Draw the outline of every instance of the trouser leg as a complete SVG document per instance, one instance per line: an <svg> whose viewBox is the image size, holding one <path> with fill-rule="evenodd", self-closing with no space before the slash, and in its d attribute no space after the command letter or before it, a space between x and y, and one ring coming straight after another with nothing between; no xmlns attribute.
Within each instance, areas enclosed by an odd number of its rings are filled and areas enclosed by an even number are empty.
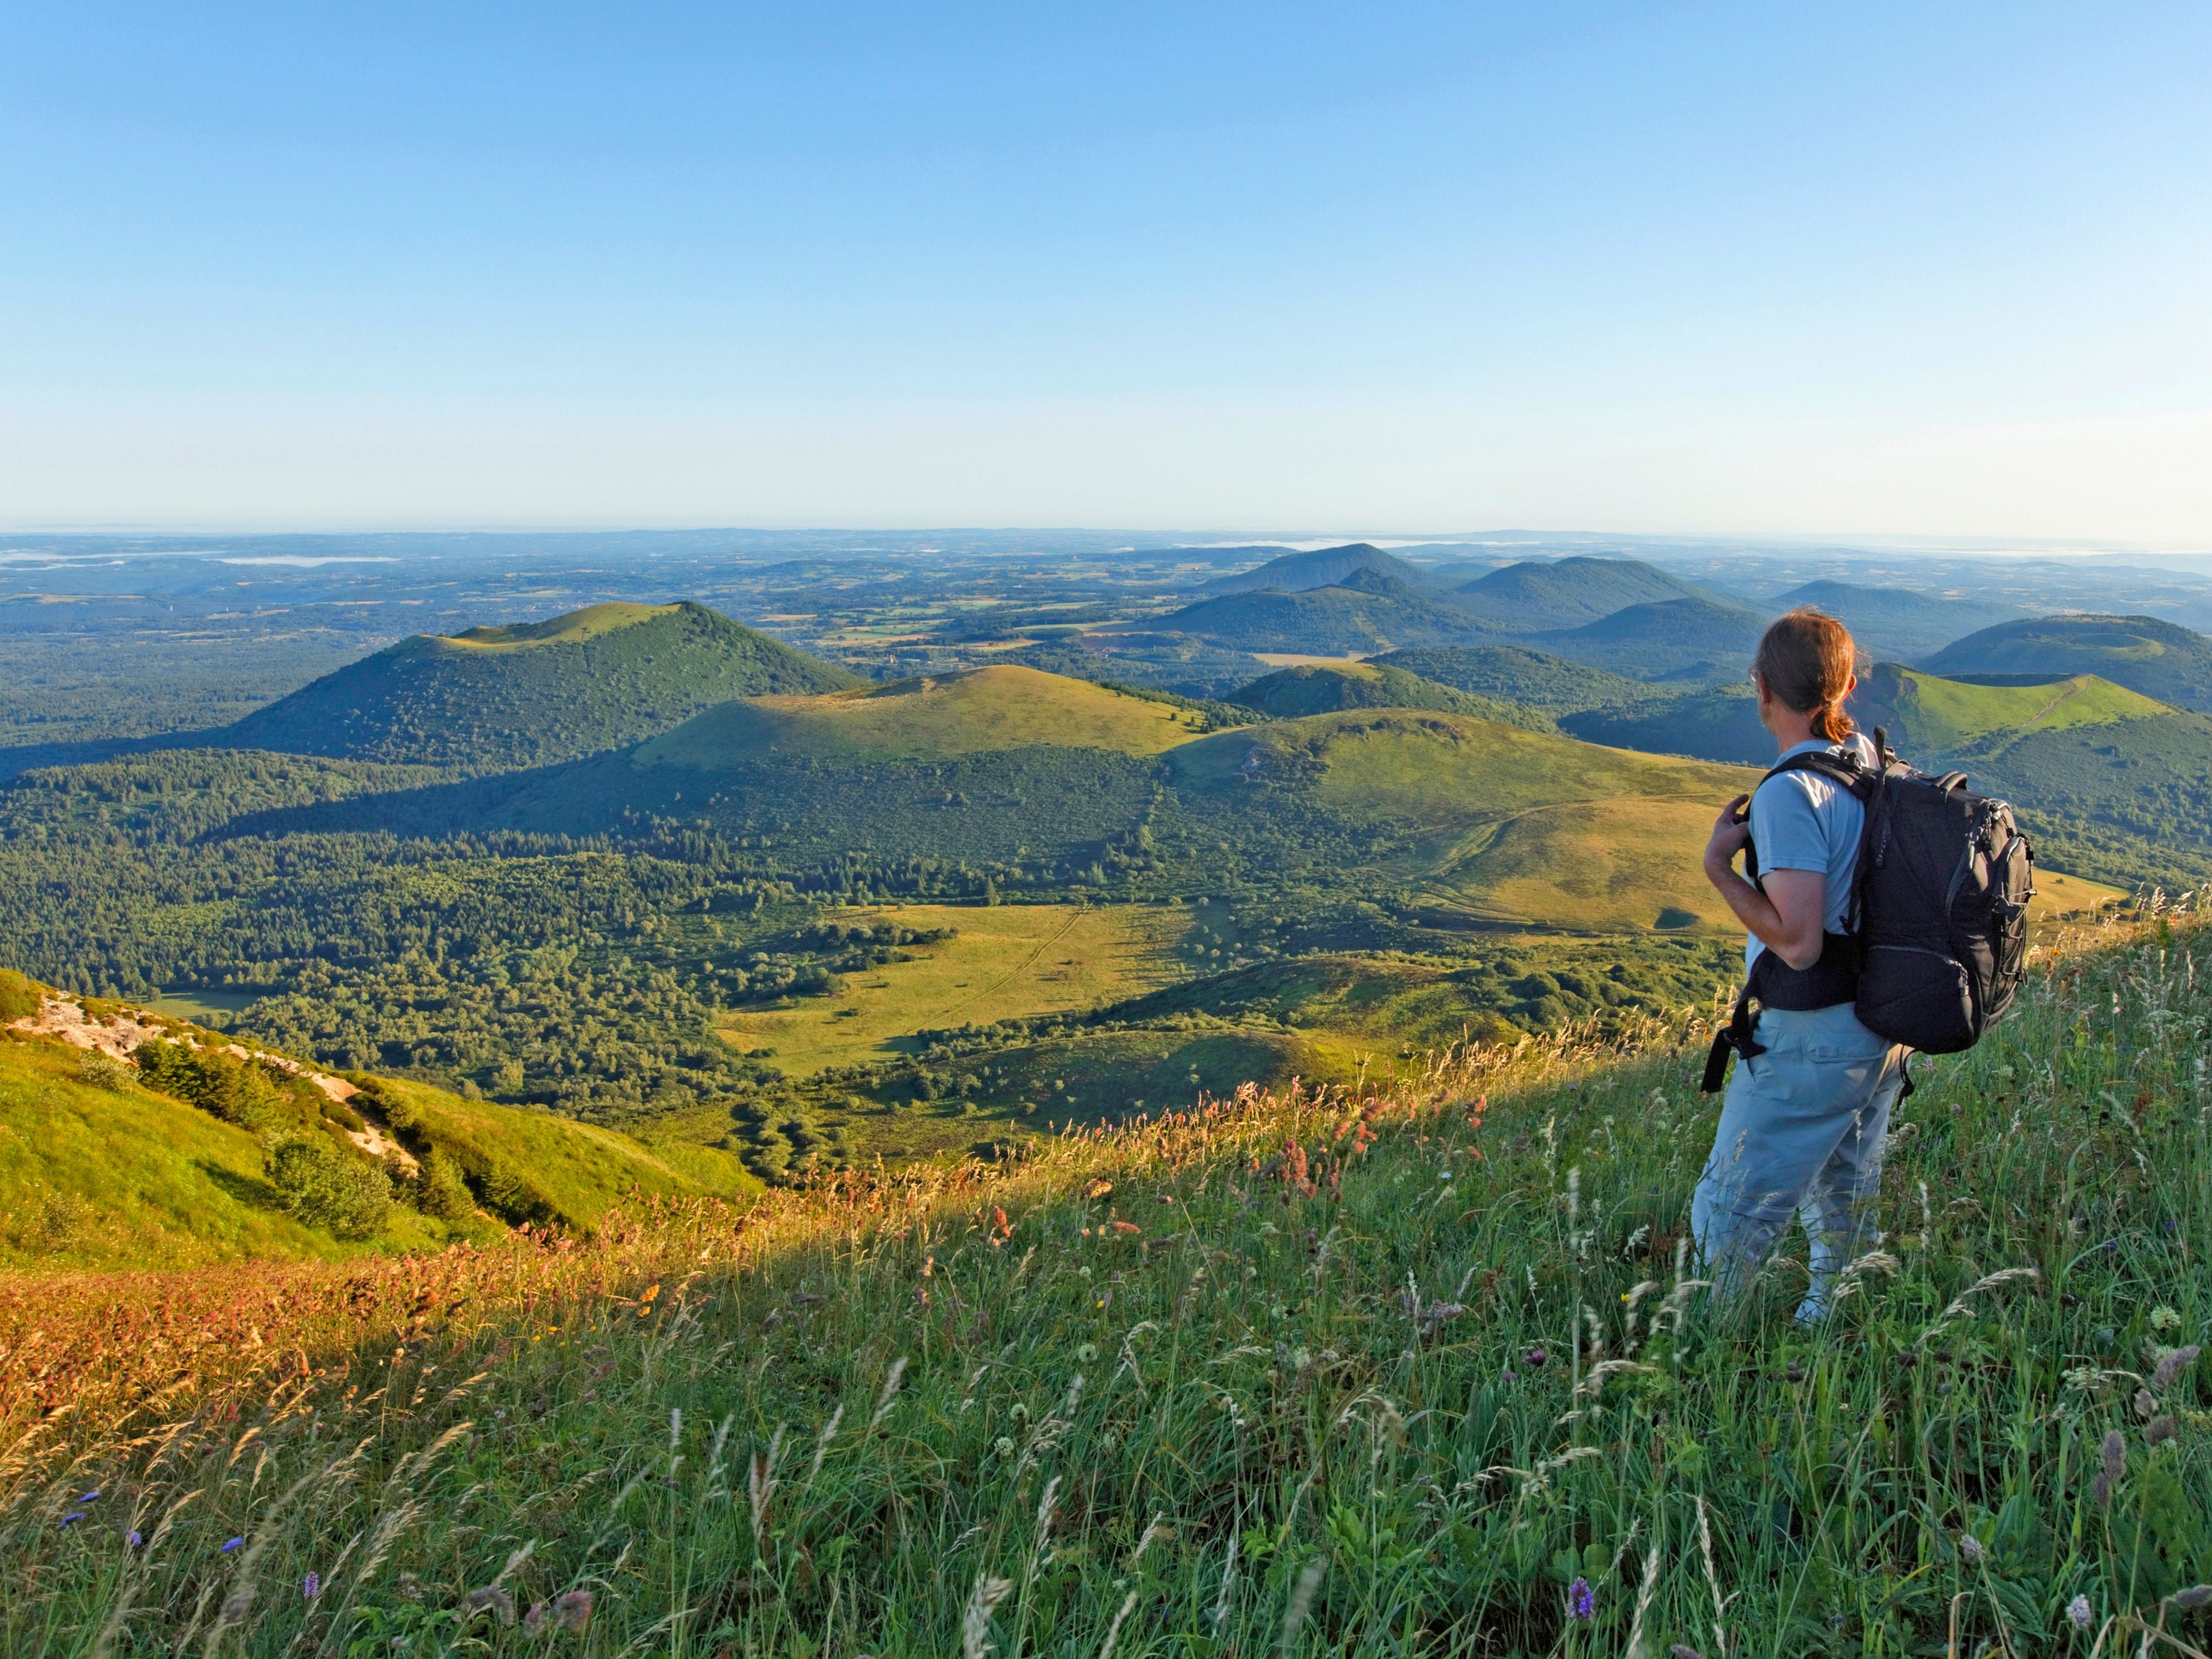
<svg viewBox="0 0 2212 1659"><path fill-rule="evenodd" d="M1861 1207L1879 1187L1881 1140L1901 1079L1901 1054L1859 1026L1847 1008L1796 1015L1761 1014L1758 1035L1767 1051L1738 1061L1728 1089L1714 1145L1692 1202L1692 1224L1706 1274L1723 1295L1742 1287L1802 1205L1819 1205L1818 1228L1830 1236L1823 1261L1832 1279L1838 1252L1855 1244Z"/></svg>
<svg viewBox="0 0 2212 1659"><path fill-rule="evenodd" d="M1809 1287L1796 1317L1808 1322L1824 1316L1829 1308L1837 1273L1873 1243L1874 1201L1879 1195L1884 1146L1891 1114L1902 1087L1905 1050L1894 1047L1884 1059L1874 1093L1853 1120L1814 1179L1800 1212L1808 1239Z"/></svg>

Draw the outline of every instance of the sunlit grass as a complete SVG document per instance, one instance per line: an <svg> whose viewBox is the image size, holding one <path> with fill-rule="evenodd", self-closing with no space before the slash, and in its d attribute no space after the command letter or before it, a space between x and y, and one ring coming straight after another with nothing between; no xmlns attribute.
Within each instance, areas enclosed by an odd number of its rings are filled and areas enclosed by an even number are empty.
<svg viewBox="0 0 2212 1659"><path fill-rule="evenodd" d="M0 1650L8 1652L898 1654L1636 1653L2067 1653L2136 1644L2136 1614L2203 1648L2190 1588L2212 1574L2200 1369L2193 1361L2212 1303L2195 1250L2212 1220L2201 932L2160 923L2045 951L2017 1013L1974 1054L1919 1066L1885 1181L1886 1235L1827 1328L1790 1324L1802 1267L1782 1259L1743 1305L1711 1306L1680 1263L1688 1199L1715 1118L1689 1085L1704 1028L1688 1015L1604 1049L1578 1036L1462 1055L1371 1091L1267 1091L1044 1146L1027 1160L778 1193L742 1213L702 1200L625 1207L586 1243L531 1237L415 1261L129 1279L11 1281L0 1319L7 1449L0 1455Z"/></svg>

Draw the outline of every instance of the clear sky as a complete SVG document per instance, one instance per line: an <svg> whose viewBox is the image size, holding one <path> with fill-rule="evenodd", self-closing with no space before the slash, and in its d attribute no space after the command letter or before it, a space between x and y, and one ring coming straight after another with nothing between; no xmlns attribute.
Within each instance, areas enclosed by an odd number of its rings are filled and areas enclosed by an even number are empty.
<svg viewBox="0 0 2212 1659"><path fill-rule="evenodd" d="M1482 526L2015 535L2212 542L2212 6L2191 3L1688 3L967 4L167 3L26 0L0 39L0 523L321 527L482 525L1070 525L1428 532Z"/></svg>

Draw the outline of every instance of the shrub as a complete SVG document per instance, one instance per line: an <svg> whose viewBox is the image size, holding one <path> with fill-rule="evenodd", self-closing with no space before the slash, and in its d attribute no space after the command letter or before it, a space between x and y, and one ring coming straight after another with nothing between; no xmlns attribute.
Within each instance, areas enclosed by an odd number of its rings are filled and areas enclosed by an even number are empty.
<svg viewBox="0 0 2212 1659"><path fill-rule="evenodd" d="M78 1081L91 1086L111 1091L120 1091L129 1086L135 1076L132 1067L102 1052L92 1050L80 1055L76 1067Z"/></svg>
<svg viewBox="0 0 2212 1659"><path fill-rule="evenodd" d="M420 1171L414 1186L415 1203L423 1213L441 1221L457 1224L471 1219L477 1212L477 1204L465 1180L460 1164L443 1150L434 1146L420 1162Z"/></svg>
<svg viewBox="0 0 2212 1659"><path fill-rule="evenodd" d="M21 1018L33 1018L39 1013L42 1000L40 988L21 973L9 969L0 969L0 1024L9 1024Z"/></svg>
<svg viewBox="0 0 2212 1659"><path fill-rule="evenodd" d="M306 1224L321 1228L340 1239L356 1240L372 1237L384 1226L391 1204L391 1183L380 1166L369 1166L322 1141L295 1138L280 1141L268 1154L266 1172L283 1209Z"/></svg>
<svg viewBox="0 0 2212 1659"><path fill-rule="evenodd" d="M324 1118L356 1133L362 1132L367 1124L359 1113L343 1102L327 1099L321 1104L320 1110Z"/></svg>

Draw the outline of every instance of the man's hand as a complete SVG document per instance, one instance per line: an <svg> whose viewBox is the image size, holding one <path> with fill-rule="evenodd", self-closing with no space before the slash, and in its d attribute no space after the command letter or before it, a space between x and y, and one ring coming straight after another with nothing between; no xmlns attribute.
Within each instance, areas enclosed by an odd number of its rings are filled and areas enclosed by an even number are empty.
<svg viewBox="0 0 2212 1659"><path fill-rule="evenodd" d="M1703 859L1709 878L1729 868L1735 856L1750 840L1747 810L1751 797L1747 793L1731 799L1716 821Z"/></svg>

